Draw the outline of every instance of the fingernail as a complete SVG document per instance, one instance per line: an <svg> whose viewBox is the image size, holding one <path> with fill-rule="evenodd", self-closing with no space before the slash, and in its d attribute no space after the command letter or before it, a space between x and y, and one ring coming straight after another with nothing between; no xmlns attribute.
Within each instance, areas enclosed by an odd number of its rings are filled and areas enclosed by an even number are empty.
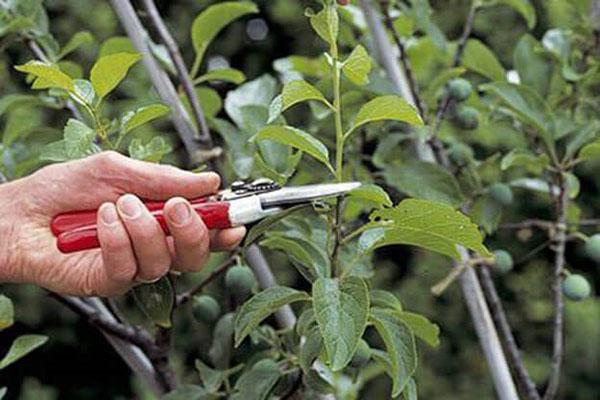
<svg viewBox="0 0 600 400"><path fill-rule="evenodd" d="M168 216L171 221L178 225L182 225L187 222L188 222L191 216L191 210L189 204L182 200L180 200L170 208L168 212Z"/></svg>
<svg viewBox="0 0 600 400"><path fill-rule="evenodd" d="M118 215L115 208L113 204L108 203L101 205L100 212L100 217L103 223L107 225L111 225L117 222L118 220Z"/></svg>
<svg viewBox="0 0 600 400"><path fill-rule="evenodd" d="M210 172L206 172L202 174L204 178L212 182L210 183L214 185L216 186L220 185L220 175L216 174L218 173Z"/></svg>
<svg viewBox="0 0 600 400"><path fill-rule="evenodd" d="M136 218L141 215L142 211L141 203L138 198L132 195L128 194L123 196L119 199L117 203L117 207L120 213L129 218L132 219Z"/></svg>

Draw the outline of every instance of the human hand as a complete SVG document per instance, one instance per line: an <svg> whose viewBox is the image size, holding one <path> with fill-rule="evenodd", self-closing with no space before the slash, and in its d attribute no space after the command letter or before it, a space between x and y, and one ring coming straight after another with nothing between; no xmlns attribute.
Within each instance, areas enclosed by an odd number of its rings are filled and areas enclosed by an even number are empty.
<svg viewBox="0 0 600 400"><path fill-rule="evenodd" d="M154 281L165 275L171 268L184 272L198 271L202 268L211 250L227 250L237 246L245 234L245 227L208 231L201 219L191 208L187 199L216 193L221 179L214 172L195 174L171 166L159 165L133 160L113 152L106 152L85 159L48 166L25 178L0 186L0 238L0 282L33 283L58 293L87 296L111 296L124 293L137 283ZM57 214L70 211L98 208L98 236L102 248L66 255L59 252L49 227L51 219ZM138 197L150 200L168 200L164 208L166 218L172 237L167 237Z"/></svg>

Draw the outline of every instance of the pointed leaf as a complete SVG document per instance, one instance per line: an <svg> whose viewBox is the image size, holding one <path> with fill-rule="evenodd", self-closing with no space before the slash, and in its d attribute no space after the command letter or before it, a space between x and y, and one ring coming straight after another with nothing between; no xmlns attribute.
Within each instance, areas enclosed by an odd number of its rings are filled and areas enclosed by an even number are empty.
<svg viewBox="0 0 600 400"><path fill-rule="evenodd" d="M95 131L90 128L81 121L74 119L69 119L64 129L64 141L66 156L70 159L75 159L82 158L94 153L93 142L96 136Z"/></svg>
<svg viewBox="0 0 600 400"><path fill-rule="evenodd" d="M498 3L505 4L509 6L519 13L526 20L528 28L533 29L536 24L536 14L535 9L529 0L497 0Z"/></svg>
<svg viewBox="0 0 600 400"><path fill-rule="evenodd" d="M166 142L166 140L162 137L158 136L151 139L149 143L143 144L141 140L135 137L129 144L128 151L130 156L135 159L156 163L160 162L164 156L172 151L172 146Z"/></svg>
<svg viewBox="0 0 600 400"><path fill-rule="evenodd" d="M268 399L270 393L279 379L281 374L276 362L270 359L264 359L259 361L249 370L242 374L236 382L234 389L235 393L231 396L231 400L264 400Z"/></svg>
<svg viewBox="0 0 600 400"><path fill-rule="evenodd" d="M469 39L466 45L463 58L463 63L465 67L486 77L493 81L506 81L506 72L492 51L480 41L475 39Z"/></svg>
<svg viewBox="0 0 600 400"><path fill-rule="evenodd" d="M246 80L246 76L243 72L236 69L230 68L220 68L208 72L205 74L197 78L193 83L198 84L209 81L224 81L229 82L235 84L241 84Z"/></svg>
<svg viewBox="0 0 600 400"><path fill-rule="evenodd" d="M166 106L161 104L154 104L145 106L129 112L124 115L121 120L121 136L140 126L153 120L161 117L169 113L170 109Z"/></svg>
<svg viewBox="0 0 600 400"><path fill-rule="evenodd" d="M402 306L399 299L392 293L388 291L379 289L374 289L370 291L371 305L372 307L385 308L397 311L402 313Z"/></svg>
<svg viewBox="0 0 600 400"><path fill-rule="evenodd" d="M266 318L284 305L299 301L307 301L311 299L307 293L286 287L275 286L258 293L248 300L241 308L236 318L235 325L235 347L239 346L245 337L261 323Z"/></svg>
<svg viewBox="0 0 600 400"><path fill-rule="evenodd" d="M339 17L335 6L331 5L327 5L315 15L310 16L310 21L311 25L317 34L325 41L332 46L336 43L339 31Z"/></svg>
<svg viewBox="0 0 600 400"><path fill-rule="evenodd" d="M198 358L195 362L195 367L199 374L204 388L211 393L218 391L227 375L225 371L217 370L211 368L201 361Z"/></svg>
<svg viewBox="0 0 600 400"><path fill-rule="evenodd" d="M333 107L316 87L303 80L296 80L290 82L285 85L282 91L282 112L286 110L294 105L304 101L313 100L319 101L331 108Z"/></svg>
<svg viewBox="0 0 600 400"><path fill-rule="evenodd" d="M483 256L488 257L492 255L482 243L483 238L477 227L467 216L447 205L441 203L424 200L406 199L392 209L382 209L374 211L371 215L371 219L381 222L374 222L374 226L385 226L385 233L382 239L376 242L375 247L380 247L392 244L407 244L422 247L459 260L460 256L457 250L457 246L463 246L476 252Z"/></svg>
<svg viewBox="0 0 600 400"><path fill-rule="evenodd" d="M372 309L369 318L372 323L384 342L389 359L391 369L387 372L393 380L392 397L396 397L403 391L409 380L416 370L417 362L416 347L413 335L409 327L402 321L397 318L394 313L378 309Z"/></svg>
<svg viewBox="0 0 600 400"><path fill-rule="evenodd" d="M384 189L377 185L373 184L364 184L359 187L355 189L348 193L348 196L355 199L374 203L378 206L392 206L392 202L389 196Z"/></svg>
<svg viewBox="0 0 600 400"><path fill-rule="evenodd" d="M350 361L354 353L359 340L362 336L366 327L369 305L369 295L366 283L362 279L355 277L350 277L341 281L337 279L327 278L320 278L313 284L313 305L316 317L323 339L327 353L330 366L334 372L344 368Z"/></svg>
<svg viewBox="0 0 600 400"><path fill-rule="evenodd" d="M39 335L24 335L18 337L12 344L4 358L0 362L0 370L15 362L40 346L47 342L48 338L47 336Z"/></svg>
<svg viewBox="0 0 600 400"><path fill-rule="evenodd" d="M361 107L355 119L353 126L346 135L347 136L361 126L368 123L386 120L394 120L403 122L417 126L422 126L423 122L414 107L399 96L392 95L388 95L375 98Z"/></svg>
<svg viewBox="0 0 600 400"><path fill-rule="evenodd" d="M167 328L171 327L171 316L174 303L175 294L171 283L168 278L164 277L157 282L149 284L144 284L134 287L133 292L134 297L139 307L146 315L150 319L157 325L161 327Z"/></svg>
<svg viewBox="0 0 600 400"><path fill-rule="evenodd" d="M298 211L306 209L312 206L309 204L300 204L295 206L288 208L283 211L272 216L264 219L260 221L251 228L246 236L244 243L244 247L247 247L255 241L262 235L271 229L274 225L278 223L284 218Z"/></svg>
<svg viewBox="0 0 600 400"><path fill-rule="evenodd" d="M94 42L94 38L92 34L88 31L82 31L75 33L63 48L57 57L60 59L64 57L84 45L90 44Z"/></svg>
<svg viewBox="0 0 600 400"><path fill-rule="evenodd" d="M70 92L74 92L74 85L72 79L67 75L61 71L54 65L38 61L31 61L26 64L14 67L16 70L33 75L37 78L31 88L38 89L57 88L66 90Z"/></svg>
<svg viewBox="0 0 600 400"><path fill-rule="evenodd" d="M329 153L327 147L317 139L311 135L298 129L288 126L267 126L259 132L251 139L252 141L269 140L296 148L312 156L327 166L331 170L333 169L329 163Z"/></svg>
<svg viewBox="0 0 600 400"><path fill-rule="evenodd" d="M210 6L197 16L194 21L191 28L191 35L192 41L196 54L196 60L195 64L199 64L203 58L206 50L210 44L222 29L236 19L248 14L253 14L258 12L258 8L253 2L247 1L227 1Z"/></svg>
<svg viewBox="0 0 600 400"><path fill-rule="evenodd" d="M343 74L351 81L357 85L365 85L370 82L368 76L371 70L372 66L371 60L366 50L362 45L358 45L352 52L348 58L344 63L342 70Z"/></svg>
<svg viewBox="0 0 600 400"><path fill-rule="evenodd" d="M117 87L119 83L123 80L131 67L140 60L141 56L139 54L127 53L117 53L101 57L94 65L91 70L90 79L95 90L99 100L103 98Z"/></svg>
<svg viewBox="0 0 600 400"><path fill-rule="evenodd" d="M438 325L431 322L423 315L405 311L401 311L396 314L412 331L416 337L421 339L433 347L437 347L440 343L439 335L440 333L440 329Z"/></svg>

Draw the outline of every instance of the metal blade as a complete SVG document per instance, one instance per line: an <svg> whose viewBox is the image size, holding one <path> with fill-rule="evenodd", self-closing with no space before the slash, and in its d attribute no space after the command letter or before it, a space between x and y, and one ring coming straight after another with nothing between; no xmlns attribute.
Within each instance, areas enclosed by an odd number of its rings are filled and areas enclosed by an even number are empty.
<svg viewBox="0 0 600 400"><path fill-rule="evenodd" d="M346 182L348 183L324 184L311 185L292 187L286 187L270 192L259 194L258 196L263 207L268 207L286 204L297 204L323 198L341 195L346 193L361 186L361 182Z"/></svg>

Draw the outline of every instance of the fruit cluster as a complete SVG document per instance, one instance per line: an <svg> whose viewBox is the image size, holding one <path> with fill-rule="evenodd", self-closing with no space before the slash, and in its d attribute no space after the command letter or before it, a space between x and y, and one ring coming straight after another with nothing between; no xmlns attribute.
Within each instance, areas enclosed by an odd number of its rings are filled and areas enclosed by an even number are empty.
<svg viewBox="0 0 600 400"><path fill-rule="evenodd" d="M463 104L471 95L473 91L471 83L467 80L463 78L454 78L448 83L446 88L448 97L451 101L450 108L453 123L461 129L469 130L473 130L477 128L479 124L479 112L474 107Z"/></svg>

